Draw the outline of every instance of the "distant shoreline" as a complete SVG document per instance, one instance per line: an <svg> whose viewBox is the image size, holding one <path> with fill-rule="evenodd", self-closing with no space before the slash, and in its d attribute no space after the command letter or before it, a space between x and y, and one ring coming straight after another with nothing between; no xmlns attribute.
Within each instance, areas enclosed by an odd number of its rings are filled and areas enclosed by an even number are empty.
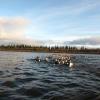
<svg viewBox="0 0 100 100"><path fill-rule="evenodd" d="M19 50L21 49L17 50L19 49L13 50L6 50L0 49L0 51L7 51L18 52L34 52L31 50Z"/></svg>
<svg viewBox="0 0 100 100"><path fill-rule="evenodd" d="M8 46L2 45L0 47L0 51L6 51L21 52L33 52L48 53L60 53L75 54L100 54L100 48L88 48L82 47L78 48L78 47L64 46L59 46L61 47L57 46L52 47L42 46L35 46L25 45L21 44L23 45L6 45Z"/></svg>
<svg viewBox="0 0 100 100"><path fill-rule="evenodd" d="M81 52L76 52L78 53L74 52L70 52L72 51L66 52L49 52L39 51L27 50L23 50L17 49L15 50L11 49L7 50L1 49L0 50L1 51L14 52L30 52L43 53L60 53L65 54L63 53L68 54L100 54L100 53L94 52L95 53L91 52L90 53L88 52L89 53Z"/></svg>

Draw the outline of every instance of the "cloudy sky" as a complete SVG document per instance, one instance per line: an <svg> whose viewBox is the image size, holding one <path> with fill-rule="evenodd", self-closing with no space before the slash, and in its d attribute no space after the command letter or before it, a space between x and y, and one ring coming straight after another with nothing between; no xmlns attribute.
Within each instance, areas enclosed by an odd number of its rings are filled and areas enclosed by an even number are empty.
<svg viewBox="0 0 100 100"><path fill-rule="evenodd" d="M29 41L38 40L46 40L65 41L71 41L70 44L76 44L74 43L83 45L87 44L92 45L99 45L100 43L100 0L0 0L0 39L3 40L25 40Z"/></svg>

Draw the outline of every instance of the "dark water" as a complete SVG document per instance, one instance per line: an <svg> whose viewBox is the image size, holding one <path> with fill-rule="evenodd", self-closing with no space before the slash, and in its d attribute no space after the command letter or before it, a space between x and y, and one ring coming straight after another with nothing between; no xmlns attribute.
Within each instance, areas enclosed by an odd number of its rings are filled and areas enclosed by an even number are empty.
<svg viewBox="0 0 100 100"><path fill-rule="evenodd" d="M65 66L61 65L61 66L48 63L35 63L34 61L30 60L37 55L42 56L40 57L45 56L50 54L42 53L35 53L15 52L0 52L0 100L100 100L100 55L72 55L74 64L74 67L72 68L67 67L69 66Z"/></svg>

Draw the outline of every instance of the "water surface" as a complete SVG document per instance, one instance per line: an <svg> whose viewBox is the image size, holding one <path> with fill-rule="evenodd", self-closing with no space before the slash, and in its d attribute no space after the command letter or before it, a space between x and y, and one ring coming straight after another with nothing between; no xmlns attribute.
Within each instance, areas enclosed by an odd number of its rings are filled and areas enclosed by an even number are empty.
<svg viewBox="0 0 100 100"><path fill-rule="evenodd" d="M57 65L56 65L48 63L42 63L44 62L37 63L32 60L31 59L38 55L39 56L43 57L44 56L51 55L47 53L39 53L19 52L8 52L0 51L0 100L100 100L100 55L96 55L80 54L71 55L73 59L74 65L74 67L72 68L67 67L69 66Z"/></svg>

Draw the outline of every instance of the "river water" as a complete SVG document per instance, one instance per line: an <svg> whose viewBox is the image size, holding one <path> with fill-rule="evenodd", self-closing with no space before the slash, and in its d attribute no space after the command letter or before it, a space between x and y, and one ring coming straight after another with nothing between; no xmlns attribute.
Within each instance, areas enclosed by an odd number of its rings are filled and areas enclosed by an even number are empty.
<svg viewBox="0 0 100 100"><path fill-rule="evenodd" d="M42 56L53 55L51 54L45 53L41 53L21 52L8 52L0 51L0 100L100 100L100 55L79 54L75 54L71 55L73 58L74 67L70 68L68 66L49 64L51 63L46 63L42 62L38 63L34 62L32 59L38 55L39 56L44 57Z"/></svg>

